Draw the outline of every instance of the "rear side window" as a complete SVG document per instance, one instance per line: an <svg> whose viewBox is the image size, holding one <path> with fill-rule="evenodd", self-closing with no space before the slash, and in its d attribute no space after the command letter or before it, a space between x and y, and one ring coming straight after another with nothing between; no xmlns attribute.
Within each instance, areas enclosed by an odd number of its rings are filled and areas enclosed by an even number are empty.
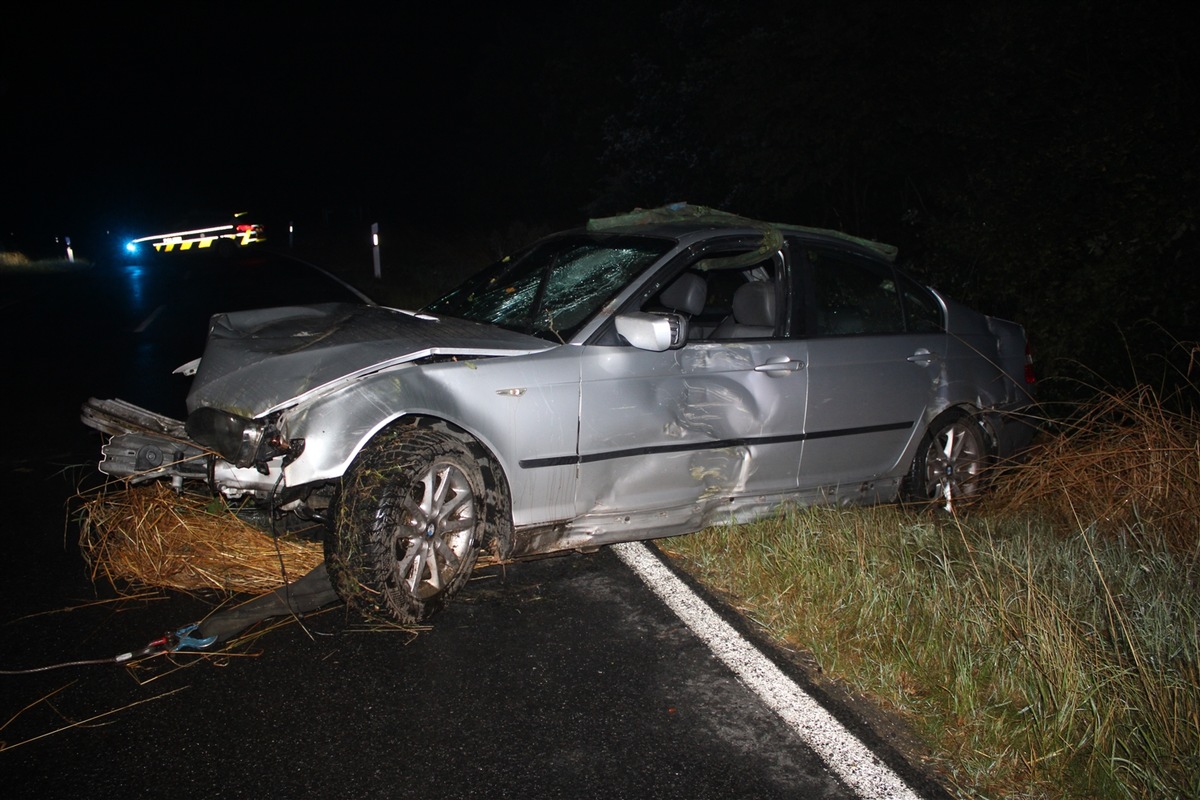
<svg viewBox="0 0 1200 800"><path fill-rule="evenodd" d="M900 296L892 271L834 253L810 249L807 253L813 297L812 333L817 336L840 336L870 334L901 333L905 331L904 318Z"/></svg>
<svg viewBox="0 0 1200 800"><path fill-rule="evenodd" d="M925 332L942 330L941 310L934 297L921 286L888 266L840 253L811 248L806 251L811 289L810 336L840 336L897 334L918 331Z"/></svg>

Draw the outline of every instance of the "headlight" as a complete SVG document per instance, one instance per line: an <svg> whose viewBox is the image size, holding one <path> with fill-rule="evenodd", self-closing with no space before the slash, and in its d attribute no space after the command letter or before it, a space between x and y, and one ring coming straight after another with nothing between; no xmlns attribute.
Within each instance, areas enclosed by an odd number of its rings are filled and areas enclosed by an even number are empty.
<svg viewBox="0 0 1200 800"><path fill-rule="evenodd" d="M186 422L186 431L193 440L217 452L226 460L240 468L250 467L259 460L258 452L266 427L265 422L248 419L225 411L209 407L202 407L191 413Z"/></svg>

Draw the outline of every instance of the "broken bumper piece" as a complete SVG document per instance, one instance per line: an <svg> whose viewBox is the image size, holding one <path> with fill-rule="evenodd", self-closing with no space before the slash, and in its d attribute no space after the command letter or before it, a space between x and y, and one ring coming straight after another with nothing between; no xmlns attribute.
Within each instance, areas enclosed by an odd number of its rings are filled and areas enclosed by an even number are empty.
<svg viewBox="0 0 1200 800"><path fill-rule="evenodd" d="M82 407L81 418L83 423L112 437L101 449L103 457L98 466L100 471L110 476L129 479L133 483L168 477L177 489L186 479L209 481L211 465L210 451L187 439L184 423L119 400L99 400L91 397Z"/></svg>

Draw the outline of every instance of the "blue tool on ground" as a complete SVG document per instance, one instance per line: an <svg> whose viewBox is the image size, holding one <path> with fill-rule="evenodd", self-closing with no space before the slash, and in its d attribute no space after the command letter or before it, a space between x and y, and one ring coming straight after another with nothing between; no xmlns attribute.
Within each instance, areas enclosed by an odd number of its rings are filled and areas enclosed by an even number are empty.
<svg viewBox="0 0 1200 800"><path fill-rule="evenodd" d="M196 637L189 635L199 627L199 623L192 623L179 629L173 634L168 635L167 640L171 652L179 652L186 649L201 650L213 644L218 639L215 635Z"/></svg>

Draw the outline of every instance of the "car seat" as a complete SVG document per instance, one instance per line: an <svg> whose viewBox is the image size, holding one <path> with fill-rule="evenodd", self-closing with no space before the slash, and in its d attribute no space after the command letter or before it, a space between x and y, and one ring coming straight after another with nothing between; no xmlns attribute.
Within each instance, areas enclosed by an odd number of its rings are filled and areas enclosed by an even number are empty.
<svg viewBox="0 0 1200 800"><path fill-rule="evenodd" d="M753 281L740 286L735 292L732 299L732 314L718 326L711 336L715 339L758 338L771 337L775 334L776 303L774 283L766 281Z"/></svg>

